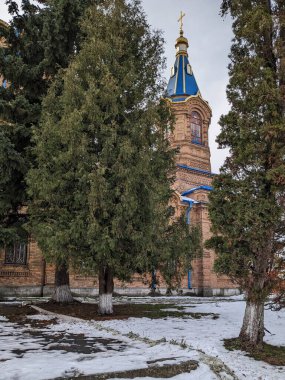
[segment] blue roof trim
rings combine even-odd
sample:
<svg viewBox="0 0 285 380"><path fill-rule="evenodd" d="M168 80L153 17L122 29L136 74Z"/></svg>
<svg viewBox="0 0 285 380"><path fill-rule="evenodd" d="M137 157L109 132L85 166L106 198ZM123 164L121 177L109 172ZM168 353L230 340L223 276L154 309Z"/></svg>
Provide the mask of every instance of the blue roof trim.
<svg viewBox="0 0 285 380"><path fill-rule="evenodd" d="M204 185L194 188L191 189L186 191L181 194L183 199L184 199L185 196L193 193L198 190L202 190L211 191L213 190L213 187Z"/></svg>
<svg viewBox="0 0 285 380"><path fill-rule="evenodd" d="M217 175L216 174L211 172L200 169L195 168L187 166L187 165L178 164L177 166L184 169L193 171L208 175L213 176Z"/></svg>
<svg viewBox="0 0 285 380"><path fill-rule="evenodd" d="M183 202L191 204L196 204L201 203L191 198L184 196L183 197L183 193L181 197L182 202Z"/></svg>

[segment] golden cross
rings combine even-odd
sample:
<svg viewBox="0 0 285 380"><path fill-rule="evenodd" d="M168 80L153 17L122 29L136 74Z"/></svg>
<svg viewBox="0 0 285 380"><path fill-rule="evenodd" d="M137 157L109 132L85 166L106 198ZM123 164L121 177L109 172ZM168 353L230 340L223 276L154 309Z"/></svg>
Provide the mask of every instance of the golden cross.
<svg viewBox="0 0 285 380"><path fill-rule="evenodd" d="M178 22L180 22L180 32L183 32L183 18L187 15L181 11L180 15L180 19L179 17Z"/></svg>

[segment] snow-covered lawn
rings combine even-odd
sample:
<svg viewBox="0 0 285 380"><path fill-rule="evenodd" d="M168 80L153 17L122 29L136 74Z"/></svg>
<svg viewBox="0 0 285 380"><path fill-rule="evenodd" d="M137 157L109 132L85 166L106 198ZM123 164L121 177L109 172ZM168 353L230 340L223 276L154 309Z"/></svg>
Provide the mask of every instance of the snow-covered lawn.
<svg viewBox="0 0 285 380"><path fill-rule="evenodd" d="M148 297L136 298L123 297L115 302L122 303L160 303L186 307L186 311L198 313L212 313L219 314L219 318L215 319L210 315L200 319L188 318L167 318L163 319L131 318L127 320L113 320L101 322L78 321L70 319L57 319L57 323L35 328L28 323L24 326L9 322L4 317L0 317L0 378L4 380L40 380L91 374L147 368L153 361L157 365L172 364L194 359L199 362L199 368L189 373L175 376L174 380L207 380L224 379L277 380L285 379L285 367L275 367L248 357L244 353L236 351L230 352L223 347L223 339L238 336L245 304L241 297L234 297L227 299L215 298L166 297L152 298ZM266 334L265 340L274 345L285 345L285 311L277 312L266 311L266 327L273 335ZM52 320L52 316L37 315L30 317L30 322L37 320Z"/></svg>

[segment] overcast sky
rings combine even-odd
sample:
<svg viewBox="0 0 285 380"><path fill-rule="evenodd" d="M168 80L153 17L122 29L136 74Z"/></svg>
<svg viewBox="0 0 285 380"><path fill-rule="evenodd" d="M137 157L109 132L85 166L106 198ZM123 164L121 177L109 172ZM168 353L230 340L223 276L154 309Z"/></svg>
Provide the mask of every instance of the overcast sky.
<svg viewBox="0 0 285 380"><path fill-rule="evenodd" d="M178 19L181 11L187 14L184 20L184 34L189 40L190 45L189 50L189 59L193 69L200 90L204 99L208 101L213 111L213 116L209 134L212 158L211 159L213 172L218 172L226 156L227 152L223 150L218 150L215 140L219 132L218 121L221 115L227 112L229 108L226 98L226 86L228 82L228 72L227 67L229 62L228 57L232 36L230 18L222 19L219 14L220 0L142 0L142 4L148 17L149 21L153 28L162 30L166 41L165 50L167 61L167 68L165 75L167 79L170 75L170 69L175 60L175 41L179 34L179 28ZM0 0L0 18L6 21L9 19L5 0Z"/></svg>

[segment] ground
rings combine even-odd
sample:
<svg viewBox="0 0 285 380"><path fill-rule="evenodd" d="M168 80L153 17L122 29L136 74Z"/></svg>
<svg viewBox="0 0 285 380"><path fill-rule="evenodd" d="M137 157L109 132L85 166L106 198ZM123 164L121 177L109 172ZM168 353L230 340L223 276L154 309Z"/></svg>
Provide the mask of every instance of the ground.
<svg viewBox="0 0 285 380"><path fill-rule="evenodd" d="M4 380L38 380L68 378L91 379L97 380L131 378L149 380L169 377L175 380L208 380L221 379L280 380L285 378L285 367L270 365L247 356L244 352L227 350L224 346L224 339L235 338L238 334L242 321L245 304L241 296L228 298L158 297L124 298L115 298L115 317L102 318L97 316L96 300L90 299L79 300L85 304L76 303L72 306L66 307L43 303L36 305L43 309L57 314L46 315L26 304L32 300L22 300L0 303L0 378ZM267 310L265 317L266 327L270 332L264 337L267 343L285 346L285 327L284 323L285 311L275 312Z"/></svg>

